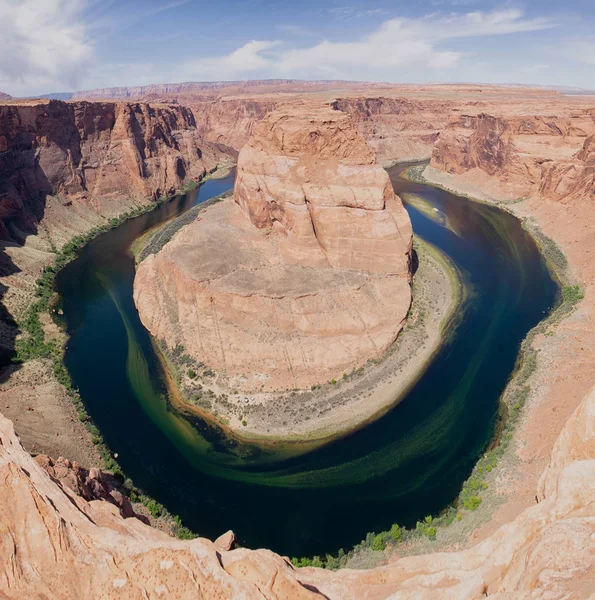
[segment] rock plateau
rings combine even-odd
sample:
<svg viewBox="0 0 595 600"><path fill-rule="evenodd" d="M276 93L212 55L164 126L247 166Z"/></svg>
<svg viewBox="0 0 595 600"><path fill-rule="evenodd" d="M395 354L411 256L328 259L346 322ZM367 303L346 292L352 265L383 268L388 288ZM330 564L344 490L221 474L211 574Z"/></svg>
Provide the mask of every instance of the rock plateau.
<svg viewBox="0 0 595 600"><path fill-rule="evenodd" d="M393 343L404 324L411 301L410 278L412 231L409 218L385 173L347 114L326 107L313 111L280 111L270 114L256 126L254 135L240 153L234 198L209 208L201 219L182 229L157 255L150 256L139 266L135 283L135 299L142 321L151 333L172 349L182 345L191 356L234 379L231 385L248 390L305 388L340 377L372 359L377 359Z"/></svg>

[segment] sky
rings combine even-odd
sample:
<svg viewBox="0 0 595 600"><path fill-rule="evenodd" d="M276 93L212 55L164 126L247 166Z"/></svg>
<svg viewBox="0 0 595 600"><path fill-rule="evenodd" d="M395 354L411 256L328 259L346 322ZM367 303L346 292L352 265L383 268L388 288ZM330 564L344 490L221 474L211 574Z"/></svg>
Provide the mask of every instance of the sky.
<svg viewBox="0 0 595 600"><path fill-rule="evenodd" d="M17 97L107 87L164 83L281 78L314 79L338 79L408 83L464 82L508 83L595 88L595 0L528 0L524 2L475 0L208 0L0 0L0 90Z"/></svg>

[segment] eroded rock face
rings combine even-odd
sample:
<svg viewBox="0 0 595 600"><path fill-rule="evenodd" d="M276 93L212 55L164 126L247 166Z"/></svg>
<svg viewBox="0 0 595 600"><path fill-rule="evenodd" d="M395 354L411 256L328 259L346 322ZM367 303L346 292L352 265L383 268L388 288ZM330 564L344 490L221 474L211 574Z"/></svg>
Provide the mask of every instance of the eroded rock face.
<svg viewBox="0 0 595 600"><path fill-rule="evenodd" d="M0 589L6 598L59 599L86 597L132 599L170 595L175 598L232 599L304 599L431 599L474 600L488 596L496 598L587 598L592 593L595 559L595 460L593 456L595 391L591 392L565 427L554 450L539 502L475 547L466 551L402 558L386 566L366 571L326 571L310 568L296 570L282 558L266 550L226 550L227 544L214 544L207 540L177 541L133 518L124 519L114 505L101 501L88 502L54 480L22 449L10 422L0 415L0 530L4 532L0 542Z"/></svg>
<svg viewBox="0 0 595 600"><path fill-rule="evenodd" d="M135 284L135 300L143 323L156 338L164 340L171 350L180 344L196 359L231 377L235 388L274 390L308 387L338 378L381 354L394 342L404 323L411 302L410 269L412 230L408 215L393 190L387 173L375 163L374 156L346 114L324 107L316 111L276 112L257 125L252 139L240 153L234 199L209 208L202 218L181 230L158 255L147 258L138 268Z"/></svg>
<svg viewBox="0 0 595 600"><path fill-rule="evenodd" d="M346 97L337 99L333 104L335 108L351 115L362 135L376 154L378 163L388 165L400 160L412 161L430 159L434 144L441 130L446 126L449 116L456 104L451 101L432 101L393 97Z"/></svg>
<svg viewBox="0 0 595 600"><path fill-rule="evenodd" d="M188 100L188 104L192 109L195 116L199 133L206 140L226 145L239 151L253 134L255 125L263 119L266 115L275 110L280 101L276 99L253 97L255 98L218 98L213 100L197 103L196 98Z"/></svg>
<svg viewBox="0 0 595 600"><path fill-rule="evenodd" d="M150 199L168 195L189 180L196 180L215 168L223 155L216 146L204 141L199 137L192 112L185 107L146 104L43 101L30 101L0 105L0 217L5 225L9 220L19 228L29 231L45 217L48 196L52 196L54 204L70 205L73 213L91 212L103 217L116 216L129 208L148 203Z"/></svg>
<svg viewBox="0 0 595 600"><path fill-rule="evenodd" d="M89 502L55 480L23 450L14 432L11 422L0 416L0 473L3 483L0 490L0 592L5 599L63 599L87 597L97 599L132 599L168 597L179 599L259 599L294 598L304 600L323 598L320 594L305 587L296 579L294 569L284 560L268 551L237 550L229 552L205 539L182 543L132 517L124 520L116 506L109 502L96 500Z"/></svg>
<svg viewBox="0 0 595 600"><path fill-rule="evenodd" d="M238 160L238 171L234 198L258 229L275 228L286 236L282 249L285 259L291 263L311 266L355 269L378 273L408 275L412 232L409 218L394 193L388 174L376 163L374 154L357 131L351 119L343 113L330 109L320 109L313 111L276 113L256 126L254 136L243 149Z"/></svg>
<svg viewBox="0 0 595 600"><path fill-rule="evenodd" d="M453 118L441 133L433 151L431 166L451 174L461 175L481 185L488 178L499 183L499 196L510 199L535 196L556 200L579 197L594 192L594 155L595 123L592 115L587 111L576 110L566 115L557 116L513 115L492 115L488 114L470 115Z"/></svg>

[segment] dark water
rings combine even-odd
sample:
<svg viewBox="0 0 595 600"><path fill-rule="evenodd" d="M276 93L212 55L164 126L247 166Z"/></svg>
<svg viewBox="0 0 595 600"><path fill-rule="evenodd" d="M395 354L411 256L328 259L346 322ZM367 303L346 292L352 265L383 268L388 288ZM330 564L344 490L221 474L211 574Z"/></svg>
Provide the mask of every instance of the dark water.
<svg viewBox="0 0 595 600"><path fill-rule="evenodd" d="M545 268L535 244L512 216L495 208L474 203L445 192L400 180L396 168L391 175L397 191L417 193L439 211L435 220L408 206L415 233L443 250L463 273L470 294L455 330L406 399L374 424L307 454L289 459L267 455L267 461L252 450L244 460L226 448L218 434L196 420L192 424L167 405L157 363L148 335L140 323L132 298L134 264L126 249L147 228L231 187L233 179L207 181L199 190L124 225L89 244L57 280L70 336L65 362L89 412L130 478L198 533L212 538L231 528L248 547L267 547L286 555L314 555L348 548L361 540L367 532L385 530L394 522L409 526L427 514L436 513L452 502L492 435L499 398L514 367L521 340L554 306L558 289Z"/></svg>

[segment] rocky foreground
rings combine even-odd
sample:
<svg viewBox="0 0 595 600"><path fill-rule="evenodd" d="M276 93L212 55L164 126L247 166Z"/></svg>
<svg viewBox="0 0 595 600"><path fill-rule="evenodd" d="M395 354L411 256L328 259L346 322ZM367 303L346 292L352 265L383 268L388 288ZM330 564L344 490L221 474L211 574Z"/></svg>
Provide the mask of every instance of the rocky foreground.
<svg viewBox="0 0 595 600"><path fill-rule="evenodd" d="M329 572L310 568L295 570L288 561L266 550L226 550L205 539L178 541L134 518L123 519L115 505L102 501L87 502L56 481L22 448L10 422L0 416L0 507L0 588L4 598L40 600L91 597L97 599L140 599L167 597L179 599L312 599L434 599L457 600L485 598L588 598L595 578L595 459L595 391L589 394L568 422L558 440L538 492L538 503L479 545L467 551L403 558L385 567L364 571Z"/></svg>
<svg viewBox="0 0 595 600"><path fill-rule="evenodd" d="M230 387L246 391L306 388L340 378L372 359L378 359L395 340L403 326L411 303L411 271L412 231L409 218L384 169L376 164L374 156L347 114L330 108L306 107L272 113L256 126L254 135L240 153L234 198L209 208L193 223L182 229L160 252L142 261L137 271L134 295L141 319L148 330L171 350L180 346L197 361L227 375Z"/></svg>

